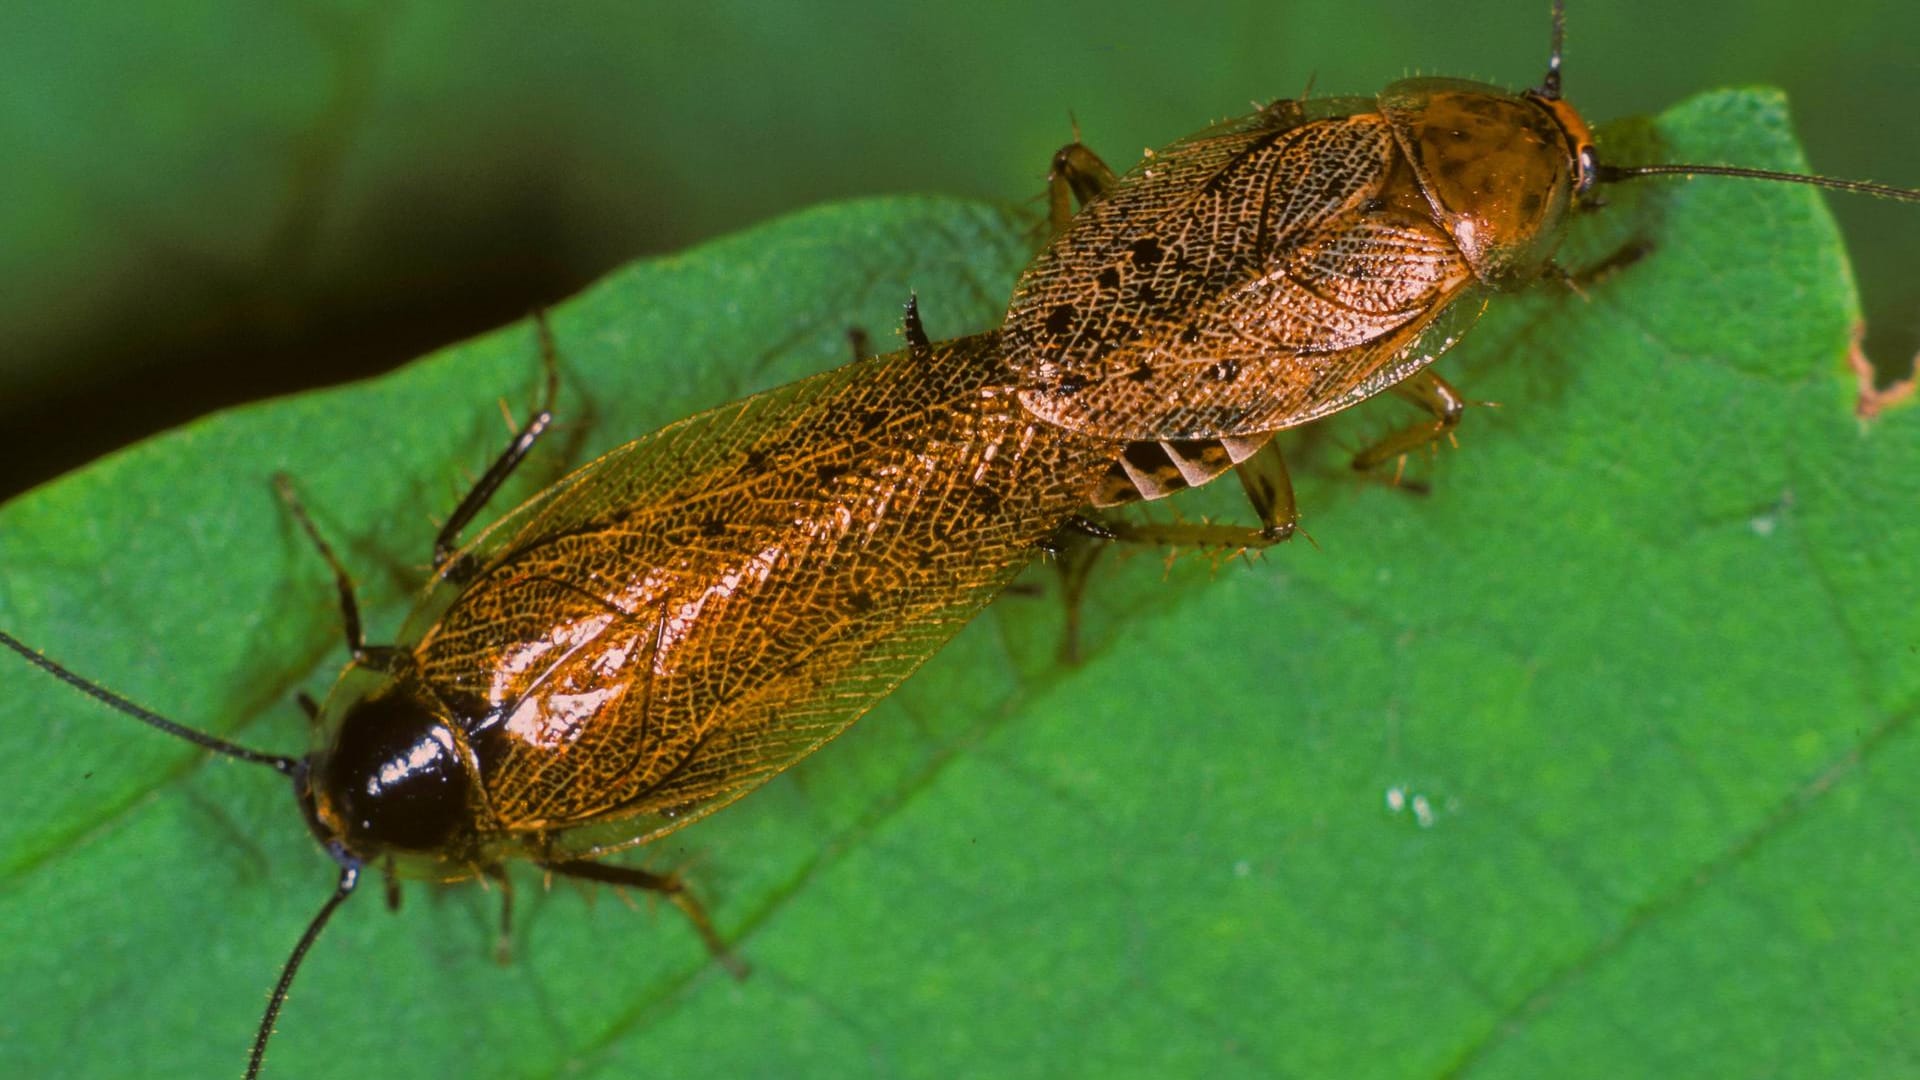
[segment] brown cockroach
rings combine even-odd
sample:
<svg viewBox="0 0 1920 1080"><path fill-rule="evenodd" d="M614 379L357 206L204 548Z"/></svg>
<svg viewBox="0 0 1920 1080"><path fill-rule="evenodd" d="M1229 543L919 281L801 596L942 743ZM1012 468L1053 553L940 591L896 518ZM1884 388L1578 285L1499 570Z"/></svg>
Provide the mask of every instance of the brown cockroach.
<svg viewBox="0 0 1920 1080"><path fill-rule="evenodd" d="M1469 329L1492 294L1567 275L1552 262L1570 221L1604 184L1648 176L1725 176L1794 183L1920 203L1920 192L1861 182L1722 165L1603 163L1586 120L1562 96L1563 3L1556 0L1548 70L1540 86L1516 94L1491 85L1446 78L1404 78L1373 97L1284 99L1155 151L1121 177L1077 140L1055 153L1048 183L1054 237L1017 282L1002 330L1007 359L1022 381L1021 403L1062 428L1127 443L1092 500L1102 506L1163 497L1237 468L1264 528L1210 537L1228 543L1269 543L1291 534L1296 517L1287 471L1272 437L1392 389L1430 414L1359 451L1352 463L1365 470L1451 433L1467 407L1467 400L1429 367Z"/></svg>
<svg viewBox="0 0 1920 1080"><path fill-rule="evenodd" d="M1283 102L1175 144L1118 178L1077 142L1057 154L1051 191L1058 235L1020 280L1003 331L933 345L909 306L906 350L850 365L676 423L613 451L554 484L465 544L459 537L549 423L543 406L457 508L435 542L434 573L394 646L366 645L350 579L291 495L288 506L334 570L352 660L317 713L312 748L301 758L265 753L177 725L92 684L1 632L0 643L87 693L172 735L287 775L315 838L341 868L337 885L290 955L254 1040L248 1075L259 1072L276 1016L306 950L367 870L434 882L501 876L508 861L526 860L554 874L654 890L681 906L716 955L724 944L675 877L596 861L671 832L732 802L826 742L903 681L1087 506L1156 498L1238 467L1263 527L1206 534L1223 542L1270 543L1293 529L1293 501L1272 435L1394 388L1434 414L1360 453L1363 467L1397 456L1451 430L1465 401L1427 368L1479 313L1480 295L1547 277L1568 217L1599 183L1659 174L1715 174L1797 182L1915 201L1914 191L1722 166L1601 164L1585 123L1560 96L1558 14L1546 82L1523 95L1451 80L1402 80L1374 98ZM1069 219L1070 193L1087 205Z"/></svg>
<svg viewBox="0 0 1920 1080"><path fill-rule="evenodd" d="M351 660L315 714L311 750L299 757L262 752L180 725L100 688L0 631L0 644L104 703L203 748L285 774L315 839L340 867L338 885L295 946L258 1028L246 1075L258 1075L280 1006L307 950L368 869L398 879L450 882L485 877L506 885L505 864L528 860L552 875L652 890L682 908L715 956L728 959L719 935L675 876L599 861L682 828L739 798L827 742L901 682L1007 584L1079 505L1111 448L1098 439L1059 432L1026 413L1003 377L996 333L931 344L909 303L906 350L842 367L681 421L612 451L545 489L463 545L458 538L551 422L542 406L462 501L435 540L433 573L394 645L365 643L352 581L284 483L283 497L334 572Z"/></svg>

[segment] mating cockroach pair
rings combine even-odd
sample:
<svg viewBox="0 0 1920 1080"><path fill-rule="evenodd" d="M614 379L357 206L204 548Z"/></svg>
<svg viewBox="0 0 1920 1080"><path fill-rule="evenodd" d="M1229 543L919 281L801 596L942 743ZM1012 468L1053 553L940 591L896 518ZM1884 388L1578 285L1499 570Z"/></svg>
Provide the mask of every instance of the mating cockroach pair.
<svg viewBox="0 0 1920 1080"><path fill-rule="evenodd" d="M1056 156L1055 206L1077 191L1085 202L1022 277L1001 331L934 345L909 309L906 350L848 366L674 424L585 465L463 545L459 535L548 422L542 409L459 507L436 544L435 573L394 647L365 645L348 576L335 564L353 660L318 713L313 749L302 758L261 753L183 729L95 688L2 634L0 642L135 717L208 748L283 771L317 839L341 867L339 886L298 943L257 1032L249 1073L258 1072L277 1011L305 950L364 870L441 881L496 875L519 858L561 874L658 890L682 902L716 951L719 939L672 878L595 861L710 814L820 746L898 685L1084 508L1164 495L1237 468L1262 524L1211 535L1222 542L1268 543L1291 530L1293 498L1271 436L1393 388L1432 409L1434 418L1363 452L1363 465L1390 459L1451 428L1462 401L1426 367L1459 337L1486 292L1525 284L1547 274L1567 217L1598 183L1663 172L1722 173L1807 182L1913 200L1912 192L1712 166L1608 166L1560 92L1558 33L1546 83L1523 95L1439 79L1398 82L1377 98L1285 101L1173 145L1119 178L1077 145Z"/></svg>

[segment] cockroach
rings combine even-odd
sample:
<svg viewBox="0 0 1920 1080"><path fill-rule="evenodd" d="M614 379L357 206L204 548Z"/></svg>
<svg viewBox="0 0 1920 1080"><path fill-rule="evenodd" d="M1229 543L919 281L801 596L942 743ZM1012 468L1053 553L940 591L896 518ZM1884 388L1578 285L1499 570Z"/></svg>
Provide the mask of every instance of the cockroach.
<svg viewBox="0 0 1920 1080"><path fill-rule="evenodd" d="M496 878L516 859L557 874L657 891L681 906L710 948L724 955L722 938L675 878L597 861L672 832L732 802L826 742L905 679L1086 507L1159 497L1238 467L1263 526L1216 536L1251 545L1281 539L1293 526L1292 496L1271 436L1391 388L1429 407L1435 416L1361 453L1363 466L1393 458L1451 430L1464 401L1427 369L1479 312L1477 296L1547 277L1568 216L1603 182L1673 173L1746 176L1920 201L1915 191L1723 166L1604 166L1583 121L1561 97L1559 8L1544 85L1518 96L1474 83L1407 79L1375 98L1283 102L1171 146L1120 178L1077 143L1056 154L1051 193L1059 233L1021 279L1002 331L934 345L909 305L905 350L852 364L682 421L613 451L547 488L466 543L459 538L551 421L543 405L457 508L435 541L434 574L393 646L366 645L350 578L293 497L289 508L333 570L352 660L317 713L313 747L301 758L262 752L182 726L102 689L3 633L0 642L80 690L167 733L290 777L304 820L340 869L338 883L289 955L254 1038L247 1075L258 1074L277 1015L306 951L369 869L395 880Z"/></svg>
<svg viewBox="0 0 1920 1080"><path fill-rule="evenodd" d="M507 862L526 859L553 875L653 890L681 907L715 956L727 957L721 938L676 877L599 860L670 833L727 805L821 746L889 692L995 596L1083 498L1104 457L1097 440L1055 432L1025 412L1004 380L994 333L933 345L908 305L906 350L858 362L692 417L614 450L543 490L462 546L458 538L552 421L543 405L447 519L434 544L434 572L394 645L366 644L351 579L287 486L288 508L333 569L351 661L316 712L312 748L300 758L255 750L178 724L93 684L2 632L0 643L100 702L210 751L273 769L290 779L303 819L340 870L337 885L288 956L254 1039L246 1074L256 1077L286 992L310 946L369 869L396 881L504 878Z"/></svg>
<svg viewBox="0 0 1920 1080"><path fill-rule="evenodd" d="M1548 70L1540 86L1517 94L1495 86L1447 78L1403 78L1376 96L1279 101L1153 152L1122 177L1077 140L1056 152L1048 180L1053 239L1018 279L1002 329L1008 362L1021 380L1021 403L1051 424L1128 444L1092 499L1101 507L1161 498L1236 468L1263 523L1260 531L1220 534L1236 543L1268 544L1292 534L1296 514L1286 468L1272 437L1392 389L1430 414L1359 451L1352 464L1366 470L1452 433L1468 400L1429 368L1477 319L1490 295L1569 275L1552 261L1574 213L1597 205L1600 185L1653 176L1724 176L1792 183L1920 203L1920 190L1725 165L1679 164L1619 165L1603 162L1587 123L1562 95L1563 0L1555 0Z"/></svg>

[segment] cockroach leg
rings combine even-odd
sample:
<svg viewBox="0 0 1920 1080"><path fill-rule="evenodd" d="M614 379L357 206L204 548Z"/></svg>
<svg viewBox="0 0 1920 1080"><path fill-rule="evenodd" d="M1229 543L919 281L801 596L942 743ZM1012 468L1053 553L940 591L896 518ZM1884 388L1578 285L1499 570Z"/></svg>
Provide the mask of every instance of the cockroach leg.
<svg viewBox="0 0 1920 1080"><path fill-rule="evenodd" d="M328 542L318 529L295 489L291 477L284 473L276 473L272 478L275 491L286 509L328 566L335 580L344 631L350 652L357 656L365 647L354 582Z"/></svg>
<svg viewBox="0 0 1920 1080"><path fill-rule="evenodd" d="M1261 523L1259 527L1214 523L1165 522L1133 523L1114 520L1105 523L1112 541L1176 548L1197 548L1234 551L1263 549L1285 541L1298 532L1298 514L1293 488L1283 454L1275 442L1268 441L1251 455L1234 465L1235 475Z"/></svg>
<svg viewBox="0 0 1920 1080"><path fill-rule="evenodd" d="M712 925L704 909L676 875L654 873L640 868L607 864L584 860L539 863L542 868L557 875L622 887L638 888L662 895L686 915L712 956L737 979L744 979L749 971L748 966L731 953Z"/></svg>
<svg viewBox="0 0 1920 1080"><path fill-rule="evenodd" d="M1117 537L1112 525L1099 516L1083 514L1074 514L1064 522L1063 529L1079 535L1099 540L1111 540Z"/></svg>
<svg viewBox="0 0 1920 1080"><path fill-rule="evenodd" d="M1592 286L1633 265L1653 252L1656 245L1651 239L1644 237L1635 237L1604 258L1584 268L1567 274L1567 279L1578 290Z"/></svg>
<svg viewBox="0 0 1920 1080"><path fill-rule="evenodd" d="M390 649L369 647L365 644L355 588L352 578L312 519L288 475L279 472L273 476L275 491L290 514L330 569L335 581L343 629L350 654L355 661L378 670L388 670L393 656ZM309 709L310 719L318 719L319 709L309 700L302 705Z"/></svg>
<svg viewBox="0 0 1920 1080"><path fill-rule="evenodd" d="M1118 177L1105 162L1077 139L1054 153L1048 177L1049 222L1055 235L1066 229L1073 215L1073 204L1075 200L1082 206L1112 188Z"/></svg>
<svg viewBox="0 0 1920 1080"><path fill-rule="evenodd" d="M863 327L851 326L845 331L850 347L852 361L858 362L866 359L874 354L871 347L871 336Z"/></svg>
<svg viewBox="0 0 1920 1080"><path fill-rule="evenodd" d="M1117 542L1178 549L1203 549L1230 553L1267 548L1283 541L1292 534L1277 535L1269 529L1213 522L1149 522L1145 523L1119 523L1115 529Z"/></svg>
<svg viewBox="0 0 1920 1080"><path fill-rule="evenodd" d="M1082 658L1082 608L1086 586L1093 568L1117 533L1108 523L1077 515L1057 533L1053 543L1054 565L1061 582L1061 595L1064 608L1061 638L1057 653L1059 662L1066 667L1078 666Z"/></svg>
<svg viewBox="0 0 1920 1080"><path fill-rule="evenodd" d="M1259 451L1234 466L1236 475L1249 502L1262 522L1261 534L1266 543L1279 543L1291 537L1297 529L1298 513L1294 492L1284 457L1276 442L1268 441Z"/></svg>
<svg viewBox="0 0 1920 1080"><path fill-rule="evenodd" d="M454 562L458 552L460 535L524 459L551 424L558 383L557 348L544 311L535 314L544 374L541 400L534 413L456 507L435 538L432 567L454 583L463 583L471 570Z"/></svg>
<svg viewBox="0 0 1920 1080"><path fill-rule="evenodd" d="M1297 530L1297 509L1289 474L1278 445L1270 441L1233 468L1262 525L1258 528L1216 523L1132 523L1099 515L1073 514L1043 545L1060 575L1065 613L1059 660L1065 666L1076 666L1081 660L1081 611L1086 585L1095 564L1112 541L1166 547L1237 551L1262 549L1289 539Z"/></svg>
<svg viewBox="0 0 1920 1080"><path fill-rule="evenodd" d="M510 966L512 962L512 923L514 900L512 880L503 867L495 865L485 868L482 872L487 879L498 884L501 896L501 911L498 936L494 947L494 958L500 966Z"/></svg>
<svg viewBox="0 0 1920 1080"><path fill-rule="evenodd" d="M1099 514L1072 514L1051 534L1040 541L1038 547L1048 555L1061 580L1061 593L1064 609L1062 637L1057 653L1059 662L1065 666L1077 666L1081 659L1080 638L1082 597L1089 574L1110 541L1119 538L1114 526Z"/></svg>
<svg viewBox="0 0 1920 1080"><path fill-rule="evenodd" d="M1424 369L1392 387L1392 391L1430 413L1434 419L1416 422L1393 432L1355 455L1351 464L1357 470L1367 470L1447 436L1456 428L1468 402L1458 391L1429 369Z"/></svg>
<svg viewBox="0 0 1920 1080"><path fill-rule="evenodd" d="M391 860L386 860L381 866L385 904L390 912L398 913L402 907L403 896L400 879L393 866Z"/></svg>
<svg viewBox="0 0 1920 1080"><path fill-rule="evenodd" d="M1116 539L1117 535L1113 526L1097 514L1077 514L1070 516L1058 526L1054 532L1036 541L1034 546L1049 557L1058 558L1065 556L1074 544L1087 539L1106 541Z"/></svg>

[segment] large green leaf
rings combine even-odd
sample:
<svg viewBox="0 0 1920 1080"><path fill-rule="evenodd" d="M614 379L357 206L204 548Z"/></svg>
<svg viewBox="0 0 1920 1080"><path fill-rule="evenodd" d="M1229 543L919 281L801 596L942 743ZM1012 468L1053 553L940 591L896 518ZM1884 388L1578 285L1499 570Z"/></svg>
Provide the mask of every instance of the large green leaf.
<svg viewBox="0 0 1920 1080"><path fill-rule="evenodd" d="M1912 716L1920 695L1913 560L1920 412L1856 420L1845 358L1856 312L1845 262L1826 215L1808 192L1702 180L1628 189L1574 235L1564 261L1590 266L1636 237L1653 251L1576 294L1551 286L1498 303L1445 369L1472 394L1504 404L1469 415L1459 452L1411 464L1428 497L1349 477L1340 450L1401 417L1389 403L1288 440L1314 545L1295 544L1250 567L1117 559L1095 578L1085 666L1055 666L1056 606L1009 596L848 735L743 803L658 845L650 863L690 871L755 975L737 984L708 962L681 921L522 878L512 967L490 961L496 901L476 888L415 889L397 917L365 898L344 911L297 984L269 1064L278 1075L1015 1074L1863 1074L1920 1068L1920 985L1905 962L1915 893ZM536 376L524 325L428 359L387 380L227 413L122 453L0 509L0 624L166 713L286 750L304 739L291 691L321 688L340 654L325 574L274 503L266 477L290 470L361 577L375 628L394 626L439 514L505 433L492 402L525 402ZM263 770L204 759L17 666L0 675L9 709L0 744L0 1062L18 1076L213 1075L236 1071L271 972L333 879L281 784ZM967 203L891 200L826 208L619 274L557 311L569 425L537 474L702 407L837 361L848 323L885 327L911 284L938 335L989 325L1026 248L1028 224ZM1798 166L1778 97L1744 92L1705 97L1606 139L1616 159L1667 155Z"/></svg>

